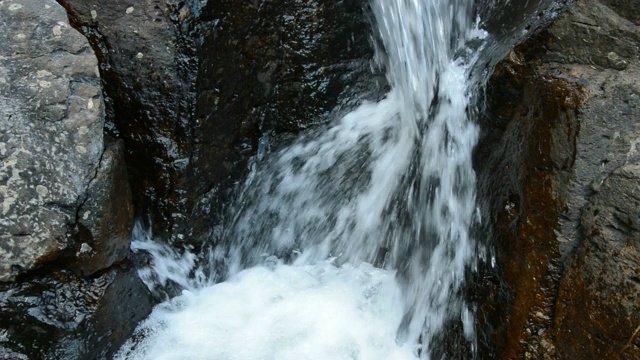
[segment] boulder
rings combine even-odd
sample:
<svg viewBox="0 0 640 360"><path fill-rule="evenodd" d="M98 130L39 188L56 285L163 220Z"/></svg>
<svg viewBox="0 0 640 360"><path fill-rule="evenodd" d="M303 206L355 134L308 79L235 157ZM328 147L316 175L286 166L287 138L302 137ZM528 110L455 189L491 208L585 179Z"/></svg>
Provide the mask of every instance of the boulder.
<svg viewBox="0 0 640 360"><path fill-rule="evenodd" d="M128 254L133 221L133 211L122 141L105 141L103 134L105 110L96 56L85 37L69 25L65 10L54 0L16 0L0 2L0 150L0 359L100 359L109 357L132 332L138 321L150 313L151 301L147 291L133 269L124 260Z"/></svg>
<svg viewBox="0 0 640 360"><path fill-rule="evenodd" d="M488 91L490 116L483 122L485 136L477 155L479 178L486 194L495 264L482 275L486 288L492 289L480 303L481 327L486 340L483 353L498 358L566 359L599 358L640 358L638 283L640 268L638 241L637 171L640 155L636 148L640 134L640 126L634 119L640 118L640 54L637 46L640 28L633 22L638 12L630 3L582 0L548 28L522 44L497 68ZM630 12L616 12L633 8Z"/></svg>
<svg viewBox="0 0 640 360"><path fill-rule="evenodd" d="M78 209L86 197L87 188L96 171L103 149L103 117L104 109L96 58L86 39L69 25L64 9L54 1L17 0L0 2L0 71L0 225L0 281L10 281L20 274L58 257L69 244L69 225L75 222Z"/></svg>

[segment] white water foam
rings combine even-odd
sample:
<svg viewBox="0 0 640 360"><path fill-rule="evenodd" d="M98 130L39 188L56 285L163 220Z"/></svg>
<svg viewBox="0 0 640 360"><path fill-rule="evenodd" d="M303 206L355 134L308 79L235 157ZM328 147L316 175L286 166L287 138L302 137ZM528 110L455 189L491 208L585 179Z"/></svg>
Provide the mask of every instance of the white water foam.
<svg viewBox="0 0 640 360"><path fill-rule="evenodd" d="M197 359L226 360L236 359L253 360L301 360L305 359L336 360L366 359L371 360L403 360L416 359L413 348L395 343L395 334L402 318L401 292L392 272L377 269L368 264L336 266L327 261L314 265L285 265L277 262L269 267L259 266L240 272L223 283L213 286L183 291L182 295L155 308L151 316L138 328L137 335L144 339L138 342L131 340L122 349L115 359L193 360Z"/></svg>

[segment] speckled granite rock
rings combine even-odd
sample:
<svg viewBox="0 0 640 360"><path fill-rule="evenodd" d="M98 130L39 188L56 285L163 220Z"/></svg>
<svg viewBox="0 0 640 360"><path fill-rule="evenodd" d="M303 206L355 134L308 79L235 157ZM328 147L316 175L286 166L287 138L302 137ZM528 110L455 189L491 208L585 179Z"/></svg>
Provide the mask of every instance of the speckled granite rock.
<svg viewBox="0 0 640 360"><path fill-rule="evenodd" d="M137 322L148 314L152 305L149 295L133 269L126 261L133 222L133 208L122 142L103 138L105 110L97 59L86 38L70 26L64 9L55 0L0 0L0 359L107 359L131 333Z"/></svg>
<svg viewBox="0 0 640 360"><path fill-rule="evenodd" d="M103 114L104 110L96 59L86 39L69 25L64 9L54 1L15 0L0 2L0 103L0 281L12 280L17 275L55 258L68 244L68 223L75 223L77 207L85 200L87 186L95 174L103 149Z"/></svg>

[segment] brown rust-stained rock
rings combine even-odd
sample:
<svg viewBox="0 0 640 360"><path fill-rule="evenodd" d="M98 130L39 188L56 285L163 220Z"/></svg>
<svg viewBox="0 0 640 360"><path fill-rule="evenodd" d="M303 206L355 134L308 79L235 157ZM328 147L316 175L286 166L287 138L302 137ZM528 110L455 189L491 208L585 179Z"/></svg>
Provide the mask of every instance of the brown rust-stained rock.
<svg viewBox="0 0 640 360"><path fill-rule="evenodd" d="M480 309L481 321L494 332L491 356L502 358L518 358L531 349L534 339L550 327L559 271L559 247L555 234L558 217L562 210L562 204L558 201L556 177L570 168L574 154L573 146L566 148L566 152L554 151L554 144L567 142L571 144L578 132L576 110L583 98L582 87L551 68L530 64L522 51L516 51L496 70L489 88L489 110L494 114L490 122L485 123L485 136L479 145L478 156L481 192L488 198L493 225L492 242L496 249L496 259L499 275L494 275L503 282L485 284L494 289L489 301L497 303L493 309Z"/></svg>
<svg viewBox="0 0 640 360"><path fill-rule="evenodd" d="M583 0L544 32L522 44L509 60L502 63L494 75L489 91L489 109L493 115L485 123L486 137L479 147L478 157L480 185L489 196L497 269L490 271L485 284L494 289L487 299L507 306L494 308L481 306L480 315L489 336L485 353L495 358L516 359L623 359L640 357L638 336L640 308L638 282L640 259L637 246L640 227L635 223L640 216L637 196L640 132L640 72L637 43L638 27L599 1Z"/></svg>

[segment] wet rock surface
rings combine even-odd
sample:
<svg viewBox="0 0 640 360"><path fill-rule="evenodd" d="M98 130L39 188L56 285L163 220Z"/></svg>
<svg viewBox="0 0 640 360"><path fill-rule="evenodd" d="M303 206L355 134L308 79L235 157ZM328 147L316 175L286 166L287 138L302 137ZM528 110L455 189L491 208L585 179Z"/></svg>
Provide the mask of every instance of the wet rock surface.
<svg viewBox="0 0 640 360"><path fill-rule="evenodd" d="M620 13L598 1L578 1L576 5L547 29L517 48L495 73L488 93L491 116L484 124L485 136L477 155L479 178L489 201L488 215L492 223L491 241L495 251L496 267L485 271L483 278L486 288L493 288L480 303L495 305L479 306L485 343L483 353L494 358L568 359L597 358L626 359L640 356L638 333L640 308L637 277L640 272L637 219L640 209L637 205L637 168L640 158L636 145L640 130L636 119L640 117L640 78L637 45L638 27L629 21L637 11Z"/></svg>
<svg viewBox="0 0 640 360"><path fill-rule="evenodd" d="M328 121L354 107L364 99L374 100L383 94L387 82L380 72L372 74L371 63L373 52L369 39L371 28L365 12L366 1L358 0L336 1L310 1L290 0L278 2L260 1L249 4L229 0L210 2L202 9L200 21L209 24L202 27L202 46L197 85L195 145L189 168L192 176L190 183L194 185L187 196L194 228L191 236L198 238L211 226L212 215L219 211L230 197L228 191L246 170L246 159L256 154L260 156L278 144L278 139Z"/></svg>
<svg viewBox="0 0 640 360"><path fill-rule="evenodd" d="M297 132L329 119L336 107L351 108L363 98L377 98L386 82L379 74L379 86L370 81L372 49L368 40L370 29L362 0L328 1L241 2L232 0L203 2L153 1L116 2L59 0L68 11L72 24L88 37L99 59L107 102L107 127L113 136L123 139L137 214L148 218L155 234L174 243L199 242L209 237L215 224L219 223L224 205L232 195L232 189L245 172L248 158L268 149L280 133ZM365 90L361 98L352 98L354 86Z"/></svg>
<svg viewBox="0 0 640 360"><path fill-rule="evenodd" d="M164 238L169 237L177 223L184 222L184 205L180 200L185 194L180 184L185 175L185 167L189 163L192 125L190 118L196 59L187 37L182 31L188 32L193 18L187 5L181 8L178 1L139 1L59 0L67 10L71 24L88 38L100 62L100 70L106 102L106 127L110 136L124 140L125 154L137 216L148 217L158 235Z"/></svg>
<svg viewBox="0 0 640 360"><path fill-rule="evenodd" d="M548 67L531 67L524 54L513 52L507 61L503 62L493 76L489 90L491 120L484 123L484 137L479 145L477 157L480 192L484 198L492 228L486 234L488 243L493 250L491 265L479 284L483 297L479 314L481 327L493 335L483 339L488 347L486 358L521 358L524 352L523 348L533 335L548 328L553 311L554 298L561 269L560 257L555 230L559 216L563 209L562 203L556 201L556 191L561 190L557 179L567 177L572 166L574 153L573 147L563 147L564 152L556 152L555 143L572 144L579 130L576 109L583 97L583 89L577 84L562 77L560 73Z"/></svg>
<svg viewBox="0 0 640 360"><path fill-rule="evenodd" d="M92 278L81 278L66 270L57 270L44 275L38 275L27 282L0 285L0 359L108 359L130 335L136 324L148 315L152 302L143 284L135 274L135 269L126 263L122 263Z"/></svg>
<svg viewBox="0 0 640 360"><path fill-rule="evenodd" d="M96 176L89 185L87 191L87 199L78 210L78 218L74 233L75 237L74 256L68 266L82 276L89 276L100 270L105 269L125 259L129 253L129 248L134 219L134 212L128 178L126 165L124 161L124 146L122 140L112 141L106 143Z"/></svg>
<svg viewBox="0 0 640 360"><path fill-rule="evenodd" d="M0 15L3 20L0 24L0 158L0 201L2 205L0 221L0 281L14 280L15 276L56 258L69 244L68 225L75 222L77 209L85 199L87 186L95 174L102 151L103 104L97 68L98 63L86 39L69 25L64 9L52 1L25 1L0 1Z"/></svg>
<svg viewBox="0 0 640 360"><path fill-rule="evenodd" d="M2 110L0 158L4 163L0 175L4 232L0 245L5 261L0 286L0 358L100 359L109 357L131 333L138 321L148 314L152 301L126 262L134 213L147 216L157 235L173 242L193 242L207 238L234 186L246 169L248 157L267 151L284 134L302 131L356 105L364 98L377 98L386 84L382 75L371 75L372 48L368 38L370 31L362 1L333 2L289 1L285 3L205 2L123 1L38 1L0 1L3 53L0 59L0 106ZM44 217L49 227L34 225ZM28 103L14 94L40 101ZM354 87L362 97L350 97Z"/></svg>
<svg viewBox="0 0 640 360"><path fill-rule="evenodd" d="M210 237L251 156L264 154L288 136L332 119L365 99L378 99L387 84L379 72L371 73L372 50L364 0L326 1L141 1L58 0L67 10L71 23L87 37L99 62L83 37L70 27L63 10L54 1L0 1L0 171L0 311L0 358L108 358L150 309L151 299L126 263L134 205L138 215L148 216L156 234L173 242L199 242ZM630 2L582 0L552 26L518 48L496 70L488 91L489 115L482 124L484 136L476 154L481 193L487 195L486 217L491 220L490 246L495 249L495 267L489 260L481 275L483 289L478 302L481 325L480 350L486 358L631 358L640 356L638 293L638 212L637 195L640 130L633 120L639 116L638 10ZM506 38L522 30L507 10L488 23ZM453 329L447 346L456 347L460 330ZM104 111L108 134L120 140L103 142ZM470 356L467 347L459 355Z"/></svg>

